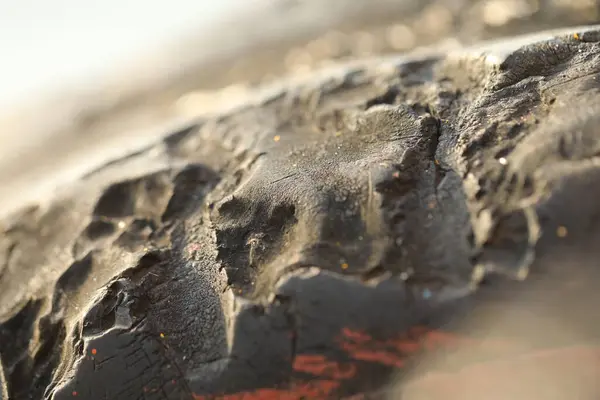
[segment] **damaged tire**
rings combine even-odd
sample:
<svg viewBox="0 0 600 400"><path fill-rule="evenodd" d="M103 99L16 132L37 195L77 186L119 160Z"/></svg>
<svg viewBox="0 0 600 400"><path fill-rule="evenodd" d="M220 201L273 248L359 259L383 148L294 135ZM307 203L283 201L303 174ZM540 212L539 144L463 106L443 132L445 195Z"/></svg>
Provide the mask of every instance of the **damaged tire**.
<svg viewBox="0 0 600 400"><path fill-rule="evenodd" d="M547 390L572 398L594 399L600 392L594 370L600 363L597 341L600 331L594 311L597 303L600 175L598 155L600 147L600 31L590 27L448 52L374 59L335 66L298 81L286 81L258 89L243 106L190 124L146 149L100 166L62 190L47 204L33 205L3 221L0 242L0 373L1 399L167 399L438 398L440 391L448 398L536 398ZM463 384L474 365L498 380ZM548 387L532 386L529 364L545 377Z"/></svg>

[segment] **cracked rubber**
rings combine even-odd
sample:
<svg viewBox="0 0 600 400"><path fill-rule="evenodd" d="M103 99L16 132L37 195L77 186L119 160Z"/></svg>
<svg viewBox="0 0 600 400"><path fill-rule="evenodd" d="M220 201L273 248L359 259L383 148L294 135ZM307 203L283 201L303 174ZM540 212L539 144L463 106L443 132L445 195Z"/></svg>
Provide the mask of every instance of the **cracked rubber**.
<svg viewBox="0 0 600 400"><path fill-rule="evenodd" d="M0 399L213 399L392 398L429 399L433 389L444 387L449 397L457 375L446 387L424 381L423 364L445 376L477 363L508 362L544 350L579 346L587 356L574 359L578 380L552 389L571 398L595 399L600 391L590 367L597 368L599 327L596 316L599 242L600 148L600 32L593 27L428 55L380 58L331 67L305 78L258 89L248 104L166 134L163 140L147 149L103 165L64 188L47 204L33 205L3 221L0 256ZM465 389L460 399L496 399L491 392L481 398ZM537 398L525 389L506 398Z"/></svg>

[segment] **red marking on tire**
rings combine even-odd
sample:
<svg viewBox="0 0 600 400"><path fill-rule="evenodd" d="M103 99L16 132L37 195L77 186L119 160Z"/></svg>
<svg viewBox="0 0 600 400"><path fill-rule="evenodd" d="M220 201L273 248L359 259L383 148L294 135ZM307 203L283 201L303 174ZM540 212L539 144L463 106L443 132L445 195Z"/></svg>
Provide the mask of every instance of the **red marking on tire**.
<svg viewBox="0 0 600 400"><path fill-rule="evenodd" d="M354 364L343 365L334 361L329 361L322 355L298 355L295 359L293 369L298 372L302 372L325 378L330 378L340 380L350 379L356 375L356 368Z"/></svg>
<svg viewBox="0 0 600 400"><path fill-rule="evenodd" d="M339 387L339 382L326 380L322 380L305 383L296 384L287 389L275 389L265 388L233 394L228 394L217 396L208 396L193 394L194 400L298 400L309 399L324 400L330 398L333 391Z"/></svg>
<svg viewBox="0 0 600 400"><path fill-rule="evenodd" d="M369 335L363 332L362 332L345 327L346 328L342 328L342 334L348 338L360 343L373 341L373 338Z"/></svg>
<svg viewBox="0 0 600 400"><path fill-rule="evenodd" d="M420 352L430 352L438 350L455 350L461 347L474 348L479 348L487 353L497 354L510 352L515 353L523 348L516 342L485 338L480 340L447 332L417 326L412 328L399 338L381 340L374 338L367 333L346 327L341 330L341 334L338 338L339 346L351 357L357 360L377 363L398 368L405 367L405 361L408 357Z"/></svg>
<svg viewBox="0 0 600 400"><path fill-rule="evenodd" d="M352 347L354 346L343 345L343 349L347 351L351 357L355 359L360 361L371 362L377 363L396 368L401 368L405 366L404 362L400 356L391 352L380 350L361 350L363 349Z"/></svg>

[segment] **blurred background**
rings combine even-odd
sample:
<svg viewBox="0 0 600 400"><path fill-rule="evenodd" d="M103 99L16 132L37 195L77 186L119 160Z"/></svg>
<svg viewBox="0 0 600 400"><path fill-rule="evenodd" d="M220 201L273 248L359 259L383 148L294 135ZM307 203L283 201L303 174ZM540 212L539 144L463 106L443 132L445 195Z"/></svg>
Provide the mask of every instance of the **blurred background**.
<svg viewBox="0 0 600 400"><path fill-rule="evenodd" d="M151 142L186 119L207 114L240 100L251 86L276 79L285 74L302 74L333 61L397 52L406 52L422 46L468 44L482 40L546 29L597 23L600 18L600 0L327 0L219 0L145 0L1 0L0 5L0 50L3 54L0 70L0 204L7 213L24 200L22 196L37 197L99 163Z"/></svg>

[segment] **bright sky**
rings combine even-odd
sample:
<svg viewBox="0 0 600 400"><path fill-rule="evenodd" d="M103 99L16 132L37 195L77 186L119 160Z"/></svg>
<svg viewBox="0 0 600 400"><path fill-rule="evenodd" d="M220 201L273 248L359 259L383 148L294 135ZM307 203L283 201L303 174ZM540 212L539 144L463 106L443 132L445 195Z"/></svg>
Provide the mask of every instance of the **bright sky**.
<svg viewBox="0 0 600 400"><path fill-rule="evenodd" d="M182 33L197 30L199 26L223 12L234 0L8 0L0 0L0 106L9 102L25 100L29 93L51 90L67 80L78 79L90 73L101 73L116 61L125 60L135 51L146 52Z"/></svg>

